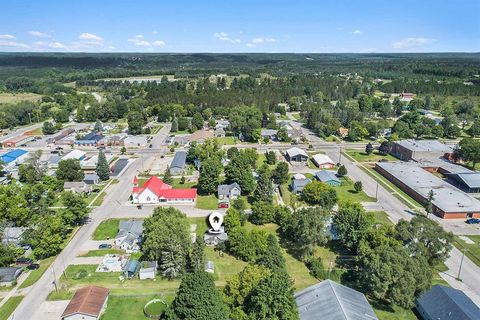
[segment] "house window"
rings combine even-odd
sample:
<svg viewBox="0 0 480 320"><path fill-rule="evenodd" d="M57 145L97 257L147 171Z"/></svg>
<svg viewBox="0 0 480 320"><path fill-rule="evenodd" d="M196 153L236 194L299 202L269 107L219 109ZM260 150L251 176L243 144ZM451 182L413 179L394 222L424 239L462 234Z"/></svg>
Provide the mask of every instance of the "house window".
<svg viewBox="0 0 480 320"><path fill-rule="evenodd" d="M148 196L146 200L148 201L151 201L151 198L149 197Z"/></svg>

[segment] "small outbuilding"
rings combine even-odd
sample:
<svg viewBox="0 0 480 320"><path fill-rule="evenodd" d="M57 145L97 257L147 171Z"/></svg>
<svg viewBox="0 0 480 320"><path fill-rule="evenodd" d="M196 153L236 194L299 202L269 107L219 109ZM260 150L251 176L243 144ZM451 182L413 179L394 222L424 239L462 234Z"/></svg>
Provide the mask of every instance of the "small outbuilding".
<svg viewBox="0 0 480 320"><path fill-rule="evenodd" d="M428 291L421 296L416 302L416 308L422 319L427 320L447 319L464 320L476 320L480 319L480 308L468 297L460 290L440 285L435 285Z"/></svg>
<svg viewBox="0 0 480 320"><path fill-rule="evenodd" d="M100 183L100 177L95 173L88 173L90 174L85 174L83 181L84 182L88 185L96 185Z"/></svg>
<svg viewBox="0 0 480 320"><path fill-rule="evenodd" d="M318 181L322 182L334 187L337 187L341 185L341 180L336 176L335 172L326 170L322 170L315 173L315 176Z"/></svg>
<svg viewBox="0 0 480 320"><path fill-rule="evenodd" d="M205 264L205 266L204 271L208 273L212 273L213 275L214 271L214 262L212 261L207 261Z"/></svg>
<svg viewBox="0 0 480 320"><path fill-rule="evenodd" d="M129 260L126 264L123 271L124 275L129 279L131 279L136 275L138 270L139 270L139 264L138 260Z"/></svg>
<svg viewBox="0 0 480 320"><path fill-rule="evenodd" d="M139 275L139 279L141 280L150 279L155 279L157 271L158 265L157 261L144 261L140 263Z"/></svg>
<svg viewBox="0 0 480 320"><path fill-rule="evenodd" d="M311 181L310 179L306 178L304 179L293 179L290 186L291 188L292 193L296 194L297 195L301 194L306 185L308 185Z"/></svg>
<svg viewBox="0 0 480 320"><path fill-rule="evenodd" d="M308 160L308 154L303 150L297 147L295 147L288 149L286 152L286 159L291 162L304 162Z"/></svg>
<svg viewBox="0 0 480 320"><path fill-rule="evenodd" d="M317 167L321 169L331 169L335 168L336 165L330 157L324 154L317 154L312 157L312 160Z"/></svg>
<svg viewBox="0 0 480 320"><path fill-rule="evenodd" d="M67 306L61 317L62 320L75 320L79 319L86 320L98 320L106 309L108 299L109 289L97 286L89 286L77 290L74 296Z"/></svg>
<svg viewBox="0 0 480 320"><path fill-rule="evenodd" d="M91 185L86 184L84 181L75 181L71 182L67 181L65 182L64 183L64 189L65 191L69 191L75 193L84 193L88 194L91 193L92 189Z"/></svg>

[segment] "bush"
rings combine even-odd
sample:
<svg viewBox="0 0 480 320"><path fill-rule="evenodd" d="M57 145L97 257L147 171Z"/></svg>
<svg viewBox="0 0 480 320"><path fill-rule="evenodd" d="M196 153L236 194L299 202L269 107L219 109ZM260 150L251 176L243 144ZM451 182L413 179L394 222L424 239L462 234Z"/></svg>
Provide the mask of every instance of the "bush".
<svg viewBox="0 0 480 320"><path fill-rule="evenodd" d="M274 206L270 203L262 201L258 201L253 205L252 209L252 213L249 217L249 221L257 225L260 225L268 223L274 222L275 218L275 214L276 210Z"/></svg>
<svg viewBox="0 0 480 320"><path fill-rule="evenodd" d="M320 258L313 257L309 259L308 259L305 264L309 270L311 275L317 279L320 280L324 280L329 279L334 281L339 282L342 274L341 270L336 268L332 269L329 273L329 270L325 268Z"/></svg>

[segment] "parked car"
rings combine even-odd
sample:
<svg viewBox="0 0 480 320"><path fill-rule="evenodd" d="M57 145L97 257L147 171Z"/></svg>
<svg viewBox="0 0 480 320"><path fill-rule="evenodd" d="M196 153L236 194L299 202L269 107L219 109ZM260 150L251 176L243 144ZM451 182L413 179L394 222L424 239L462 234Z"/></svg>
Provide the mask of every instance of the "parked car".
<svg viewBox="0 0 480 320"><path fill-rule="evenodd" d="M110 244L100 244L98 248L101 249L111 249L112 247L112 245Z"/></svg>
<svg viewBox="0 0 480 320"><path fill-rule="evenodd" d="M34 263L27 266L28 271L29 270L35 270L40 268L38 267L40 267L38 263Z"/></svg>
<svg viewBox="0 0 480 320"><path fill-rule="evenodd" d="M18 258L15 263L18 265L29 265L33 263L33 260L29 258Z"/></svg>
<svg viewBox="0 0 480 320"><path fill-rule="evenodd" d="M469 224L480 224L480 219L478 218L470 218L466 220L466 223Z"/></svg>
<svg viewBox="0 0 480 320"><path fill-rule="evenodd" d="M229 208L229 203L227 202L222 202L218 203L218 208Z"/></svg>

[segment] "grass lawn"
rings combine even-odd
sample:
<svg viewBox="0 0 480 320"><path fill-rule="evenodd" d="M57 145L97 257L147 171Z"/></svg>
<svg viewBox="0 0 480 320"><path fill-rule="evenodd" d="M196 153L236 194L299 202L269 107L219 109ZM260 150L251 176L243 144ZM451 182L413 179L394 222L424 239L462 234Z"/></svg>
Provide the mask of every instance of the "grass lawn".
<svg viewBox="0 0 480 320"><path fill-rule="evenodd" d="M36 270L32 270L28 276L25 280L19 287L20 289L23 288L30 286L37 282L45 272L54 260L55 260L56 256L52 256L54 257L50 257L43 260L39 263L40 267Z"/></svg>
<svg viewBox="0 0 480 320"><path fill-rule="evenodd" d="M216 285L221 287L225 286L228 279L242 271L247 264L246 262L239 260L232 256L225 253L221 257L219 254L213 247L205 247L205 261L212 261L214 264L214 278L216 281ZM199 234L197 232L197 237Z"/></svg>
<svg viewBox="0 0 480 320"><path fill-rule="evenodd" d="M91 250L79 256L82 257L94 257L103 256L107 254L121 254L126 253L122 250L118 249L100 249L96 250Z"/></svg>
<svg viewBox="0 0 480 320"><path fill-rule="evenodd" d="M175 189L179 189L192 188L196 187L197 183L198 182L189 182L187 181L183 184L180 183L181 179L182 178L174 178L173 181L174 182L170 185Z"/></svg>
<svg viewBox="0 0 480 320"><path fill-rule="evenodd" d="M388 218L388 214L386 212L382 211L371 211L370 213L374 215L375 221L377 224L386 225L386 226L391 225L393 226L393 222Z"/></svg>
<svg viewBox="0 0 480 320"><path fill-rule="evenodd" d="M40 100L42 96L38 94L32 93L1 93L0 96L0 104L5 103L16 103L22 101L28 101L35 102Z"/></svg>
<svg viewBox="0 0 480 320"><path fill-rule="evenodd" d="M197 217L193 218L188 218L190 224L196 224L197 226L196 231L197 237L202 237L209 227L206 217Z"/></svg>
<svg viewBox="0 0 480 320"><path fill-rule="evenodd" d="M474 242L476 243L474 244L468 244L457 236L455 238L454 245L461 251L465 249L468 249L465 253L465 255L471 259L476 265L480 267L480 235L469 235L465 237L467 237Z"/></svg>
<svg viewBox="0 0 480 320"><path fill-rule="evenodd" d="M238 139L232 136L228 136L226 137L216 138L216 139L220 146L221 145L235 145L237 143Z"/></svg>
<svg viewBox="0 0 480 320"><path fill-rule="evenodd" d="M189 131L187 130L181 130L174 132L170 132L170 135L178 135L189 134Z"/></svg>
<svg viewBox="0 0 480 320"><path fill-rule="evenodd" d="M106 192L102 191L99 196L95 200L92 204L92 206L101 206L101 204L102 204L105 197L107 195Z"/></svg>
<svg viewBox="0 0 480 320"><path fill-rule="evenodd" d="M218 200L215 195L201 196L199 195L198 194L197 199L196 207L200 209L213 210L218 208Z"/></svg>
<svg viewBox="0 0 480 320"><path fill-rule="evenodd" d="M93 240L105 240L108 238L110 239L115 237L118 231L119 223L120 219L108 219L103 221L102 221L98 227L96 229L93 235Z"/></svg>
<svg viewBox="0 0 480 320"><path fill-rule="evenodd" d="M59 290L57 293L54 289L54 291L50 292L47 298L47 301L53 301L68 300L72 299L74 295L74 291L72 290Z"/></svg>
<svg viewBox="0 0 480 320"><path fill-rule="evenodd" d="M349 179L344 177L344 178L340 179L342 180L341 185L340 187L334 187L337 192L338 197L340 201L349 200L360 202L374 202L377 200L374 198L369 196L363 191L361 191L357 193L354 188L354 182Z"/></svg>
<svg viewBox="0 0 480 320"><path fill-rule="evenodd" d="M388 154L386 155L382 155L377 152L379 151L374 151L373 153L369 155L363 151L355 150L351 149L347 149L345 153L351 157L352 158L359 162L377 162L380 160L384 159L390 161L398 161L398 159Z"/></svg>
<svg viewBox="0 0 480 320"><path fill-rule="evenodd" d="M10 298L9 298L1 308L0 306L0 320L7 320L13 312L23 299L25 297L21 296L14 296Z"/></svg>
<svg viewBox="0 0 480 320"><path fill-rule="evenodd" d="M144 314L143 309L146 303L153 299L160 299L170 305L174 298L174 295L170 294L166 295L160 294L156 294L154 295L110 295L108 302L107 308L105 312L101 318L103 320L114 320L121 319L138 320L142 320L146 319Z"/></svg>
<svg viewBox="0 0 480 320"><path fill-rule="evenodd" d="M400 307L396 306L385 305L378 303L371 302L373 308L375 312L379 319L386 320L419 320L415 314L412 309L404 309Z"/></svg>
<svg viewBox="0 0 480 320"><path fill-rule="evenodd" d="M308 168L313 169L318 169L318 168L313 162L310 158L307 160L307 164Z"/></svg>

